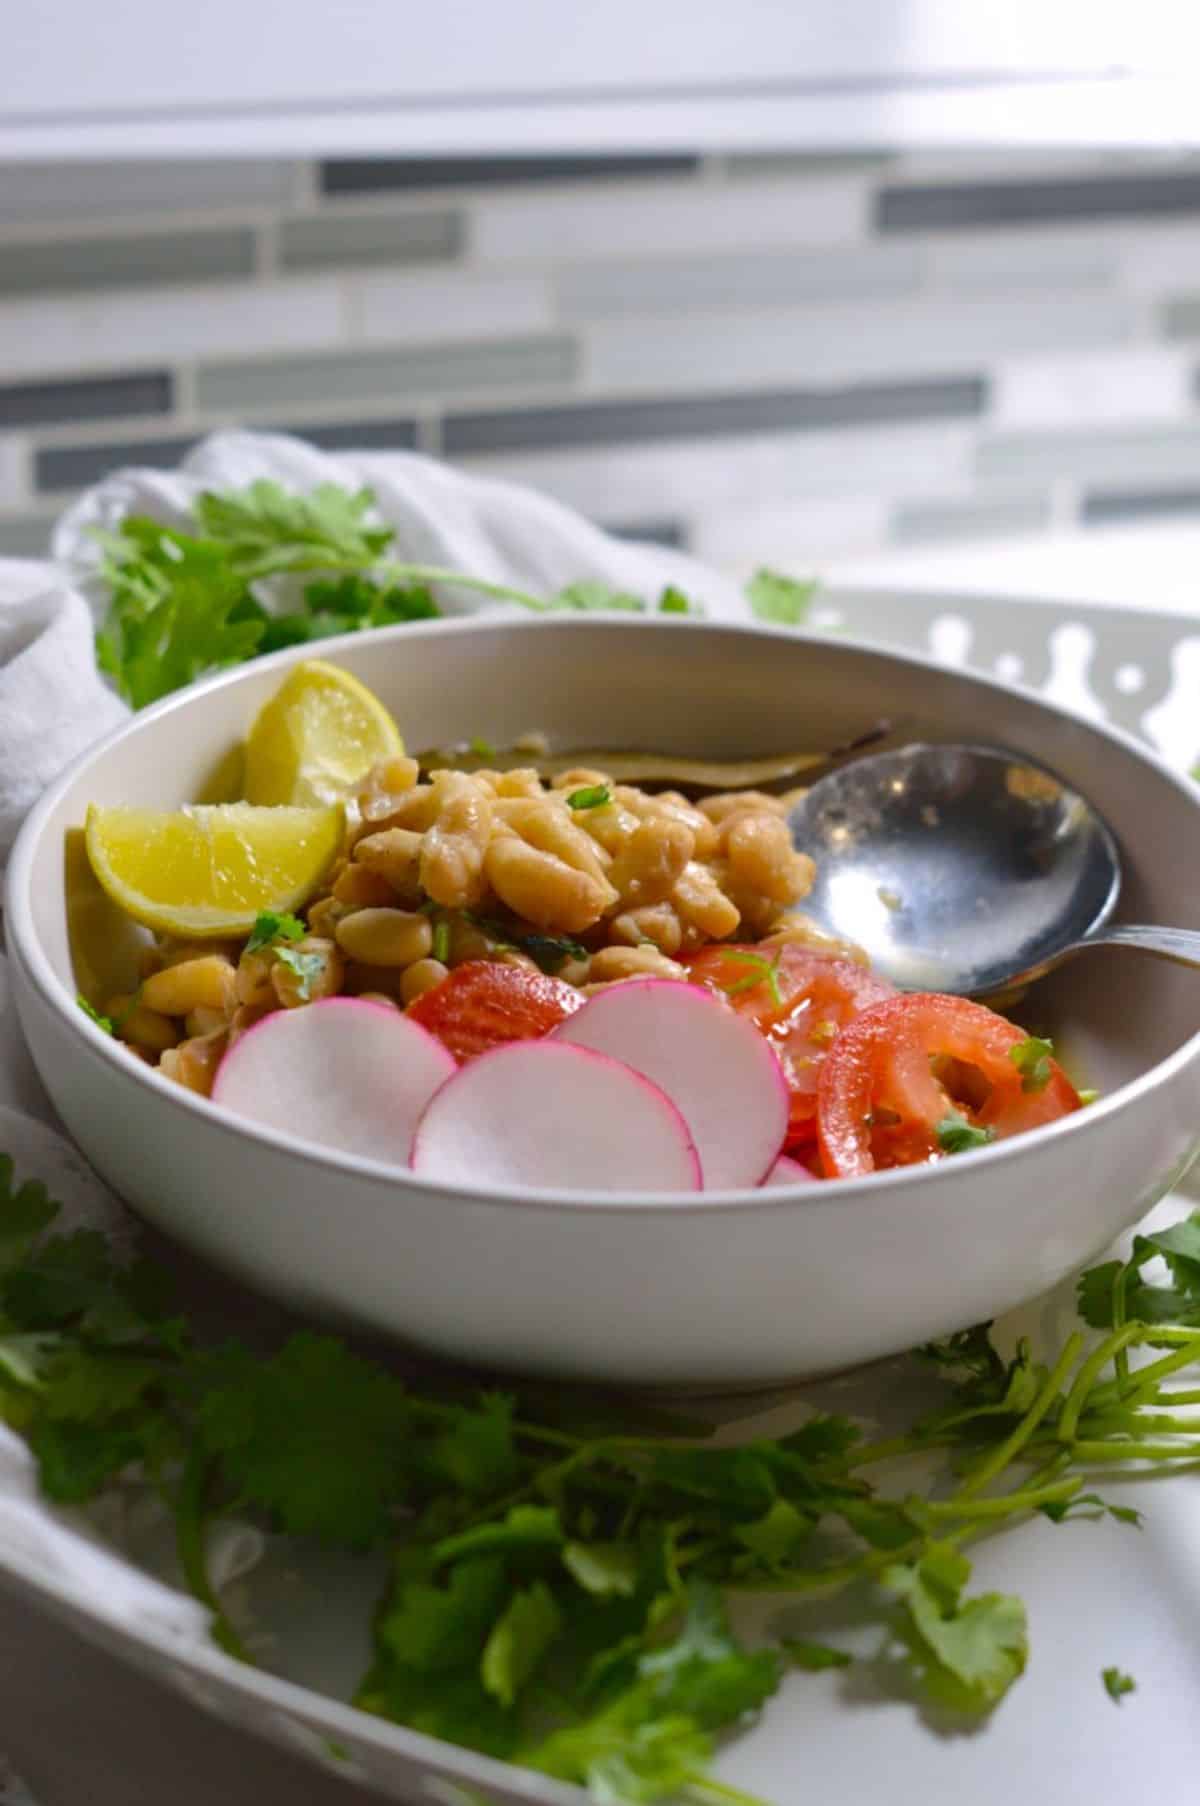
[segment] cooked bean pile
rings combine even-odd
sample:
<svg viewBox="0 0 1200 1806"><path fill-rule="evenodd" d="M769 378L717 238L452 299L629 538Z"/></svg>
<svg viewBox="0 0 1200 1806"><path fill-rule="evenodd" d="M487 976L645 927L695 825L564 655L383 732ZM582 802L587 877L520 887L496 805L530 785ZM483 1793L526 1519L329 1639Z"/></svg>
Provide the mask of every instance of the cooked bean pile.
<svg viewBox="0 0 1200 1806"><path fill-rule="evenodd" d="M647 793L586 767L567 771L545 784L534 769L491 772L434 771L423 781L416 761L399 756L376 766L348 808L346 840L327 890L306 909L306 936L289 944L287 959L273 945L247 951L244 944L163 942L146 953L143 982L137 996L110 999L107 1009L123 1038L180 1083L207 1094L220 1057L232 1040L268 1012L340 993L364 995L401 1009L441 981L455 964L482 958L543 967L586 991L636 976L686 977L677 956L718 940L818 939L804 918L786 914L811 888L812 862L793 848L785 817L795 798L748 791L717 793L693 803L678 792Z"/></svg>

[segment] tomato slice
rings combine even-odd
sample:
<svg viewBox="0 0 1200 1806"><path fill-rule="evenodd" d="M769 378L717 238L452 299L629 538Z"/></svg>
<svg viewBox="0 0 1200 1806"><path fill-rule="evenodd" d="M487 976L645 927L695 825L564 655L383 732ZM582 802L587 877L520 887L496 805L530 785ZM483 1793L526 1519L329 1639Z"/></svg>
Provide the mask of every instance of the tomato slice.
<svg viewBox="0 0 1200 1806"><path fill-rule="evenodd" d="M937 1129L951 1117L992 1138L1007 1138L1057 1119L1080 1108L1079 1095L1056 1061L1046 1058L1043 1082L1033 1089L1011 1055L1028 1038L1023 1030L980 1004L948 995L919 993L896 997L867 1009L841 1032L822 1066L818 1086L818 1142L824 1170L829 1177L861 1176L872 1171L941 1159L947 1151Z"/></svg>
<svg viewBox="0 0 1200 1806"><path fill-rule="evenodd" d="M816 1136L817 1089L821 1067L838 1033L861 1011L896 995L894 987L855 962L820 953L793 943L764 943L758 946L720 945L683 957L692 979L722 993L738 1012L748 1017L768 1039L780 1059L791 1094L786 1152L810 1147Z"/></svg>
<svg viewBox="0 0 1200 1806"><path fill-rule="evenodd" d="M461 1063L503 1043L541 1037L584 1004L581 991L562 980L526 968L489 961L466 961L409 1007L407 1014L441 1041Z"/></svg>

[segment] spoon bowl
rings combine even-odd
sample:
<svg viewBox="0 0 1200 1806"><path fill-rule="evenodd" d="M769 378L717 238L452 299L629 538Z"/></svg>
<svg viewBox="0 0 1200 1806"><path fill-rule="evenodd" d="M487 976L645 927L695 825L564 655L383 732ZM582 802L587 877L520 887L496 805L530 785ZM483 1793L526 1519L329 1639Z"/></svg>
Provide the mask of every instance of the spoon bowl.
<svg viewBox="0 0 1200 1806"><path fill-rule="evenodd" d="M817 781L790 815L795 843L816 860L816 880L803 908L823 926L864 948L873 967L904 989L946 991L968 996L993 995L1102 929L1116 907L1122 875L1116 840L1105 822L1081 795L1025 756L998 747L918 743L858 759Z"/></svg>

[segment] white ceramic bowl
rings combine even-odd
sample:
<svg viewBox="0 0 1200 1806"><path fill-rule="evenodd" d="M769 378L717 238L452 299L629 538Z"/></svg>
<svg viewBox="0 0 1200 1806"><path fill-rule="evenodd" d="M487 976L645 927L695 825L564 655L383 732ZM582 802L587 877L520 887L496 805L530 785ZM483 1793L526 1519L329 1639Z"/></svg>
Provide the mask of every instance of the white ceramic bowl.
<svg viewBox="0 0 1200 1806"><path fill-rule="evenodd" d="M361 1160L324 1154L238 1122L127 1057L76 1007L64 909L64 831L82 822L88 802L172 807L192 798L303 649L295 649L171 697L86 755L54 785L26 822L8 868L7 921L18 1008L39 1072L72 1134L100 1172L154 1224L223 1268L312 1315L382 1331L427 1350L516 1371L656 1386L751 1386L846 1367L995 1315L1051 1286L1143 1214L1180 1173L1200 1143L1200 977L1133 954L1092 954L1044 984L1036 1000L1080 1082L1100 1087L1102 1101L1065 1122L954 1161L817 1188L676 1196L499 1195L446 1187ZM1200 814L1194 792L1133 742L1003 686L864 646L764 630L656 620L494 618L397 628L327 643L320 649L376 688L415 747L478 735L501 744L536 726L564 746L639 746L701 756L759 755L845 742L885 715L910 737L993 741L1025 752L1089 795L1116 829L1127 870L1120 917L1200 927Z"/></svg>

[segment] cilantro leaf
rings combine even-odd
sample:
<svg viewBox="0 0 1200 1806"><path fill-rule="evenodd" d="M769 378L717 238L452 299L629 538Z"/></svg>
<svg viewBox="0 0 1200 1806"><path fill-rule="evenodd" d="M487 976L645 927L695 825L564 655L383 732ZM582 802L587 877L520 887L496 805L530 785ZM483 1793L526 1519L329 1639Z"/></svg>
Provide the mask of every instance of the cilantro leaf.
<svg viewBox="0 0 1200 1806"><path fill-rule="evenodd" d="M1029 1036L1012 1047L1009 1052L1009 1058L1022 1076L1022 1090L1028 1094L1043 1091L1051 1081L1053 1044L1048 1038Z"/></svg>
<svg viewBox="0 0 1200 1806"><path fill-rule="evenodd" d="M377 1541L389 1528L392 1507L401 1493L405 1466L404 1437L408 1418L402 1386L381 1370L351 1353L335 1338L301 1331L268 1361L238 1350L213 1357L210 1383L199 1404L199 1423L207 1449L220 1458L240 1500L258 1505L275 1515L285 1530L359 1548Z"/></svg>
<svg viewBox="0 0 1200 1806"><path fill-rule="evenodd" d="M90 1002L81 993L76 996L77 1005L92 1022L105 1033L111 1036L115 1035L115 1027L112 1019L96 1010Z"/></svg>
<svg viewBox="0 0 1200 1806"><path fill-rule="evenodd" d="M365 519L375 501L368 488L353 493L333 484L320 484L308 493L290 492L274 481L260 478L241 491L201 493L192 506L203 535L228 547L244 575L260 576L283 570L324 568L349 563L366 567L378 561L394 539L392 529L368 526Z"/></svg>
<svg viewBox="0 0 1200 1806"><path fill-rule="evenodd" d="M0 1154L0 1275L16 1266L28 1256L38 1239L59 1213L60 1206L49 1197L46 1187L40 1181L27 1180L17 1186L14 1179L14 1162L8 1154Z"/></svg>
<svg viewBox="0 0 1200 1806"><path fill-rule="evenodd" d="M645 612L645 599L616 589L598 580L580 580L561 590L551 601L552 608L585 612L600 611Z"/></svg>
<svg viewBox="0 0 1200 1806"><path fill-rule="evenodd" d="M799 1511L788 1499L776 1498L761 1518L737 1526L735 1532L738 1541L767 1568L777 1569L785 1565L799 1551L810 1536L813 1528L813 1519Z"/></svg>
<svg viewBox="0 0 1200 1806"><path fill-rule="evenodd" d="M1095 1519L1107 1515L1115 1521L1127 1524L1135 1528L1141 1528L1142 1520L1141 1513L1133 1507L1112 1505L1095 1493L1075 1494L1071 1499L1044 1502L1038 1508L1041 1514L1057 1524L1078 1517Z"/></svg>
<svg viewBox="0 0 1200 1806"><path fill-rule="evenodd" d="M784 1638L781 1647L793 1666L809 1672L818 1672L834 1668L844 1668L851 1665L854 1659L849 1652L827 1645L802 1639Z"/></svg>
<svg viewBox="0 0 1200 1806"><path fill-rule="evenodd" d="M551 1507L519 1505L511 1508L501 1520L483 1524L437 1543L434 1553L438 1563L457 1562L463 1558L540 1549L557 1550L564 1541L559 1512Z"/></svg>
<svg viewBox="0 0 1200 1806"><path fill-rule="evenodd" d="M581 1588L594 1595L632 1597L636 1590L639 1574L640 1561L637 1549L628 1543L588 1543L571 1540L562 1549L562 1562Z"/></svg>
<svg viewBox="0 0 1200 1806"><path fill-rule="evenodd" d="M571 792L566 799L569 807L574 810L586 810L607 805L611 800L611 791L605 783L589 786L585 786Z"/></svg>
<svg viewBox="0 0 1200 1806"><path fill-rule="evenodd" d="M513 1593L505 1610L492 1628L482 1655L480 1673L485 1690L507 1707L511 1708L563 1627L563 1612L544 1582L538 1581L532 1587Z"/></svg>
<svg viewBox="0 0 1200 1806"><path fill-rule="evenodd" d="M262 911L257 916L245 949L247 953L257 951L277 941L291 941L303 938L307 931L304 923L292 914L279 914L269 911Z"/></svg>
<svg viewBox="0 0 1200 1806"><path fill-rule="evenodd" d="M1116 1666L1110 1666L1102 1669L1102 1679L1105 1690L1112 1701L1119 1705L1125 1696L1135 1691L1137 1683L1132 1676L1124 1673Z"/></svg>
<svg viewBox="0 0 1200 1806"><path fill-rule="evenodd" d="M275 952L277 960L295 974L298 980L297 989L300 999L306 1002L311 1000L314 985L321 977L325 969L325 959L322 953L314 951L307 952L285 945L276 945Z"/></svg>
<svg viewBox="0 0 1200 1806"><path fill-rule="evenodd" d="M463 1666L476 1670L496 1620L504 1608L509 1590L503 1560L490 1555L458 1563L451 1569L444 1584L434 1584L428 1567L420 1567L420 1551L414 1551L412 1565L418 1570L412 1579L407 1578L405 1556L400 1556L400 1583L377 1628L380 1641L403 1665L422 1672L443 1673Z"/></svg>
<svg viewBox="0 0 1200 1806"><path fill-rule="evenodd" d="M779 625L798 626L806 619L817 584L815 580L799 581L762 567L754 575L746 587L746 596L756 617L761 620Z"/></svg>
<svg viewBox="0 0 1200 1806"><path fill-rule="evenodd" d="M1022 1602L1014 1596L988 1592L965 1600L961 1592L971 1574L970 1562L948 1544L930 1543L918 1563L893 1565L884 1572L883 1583L903 1601L897 1628L918 1676L933 1697L957 1710L980 1713L996 1703L1025 1667L1028 1649L1025 1612Z"/></svg>
<svg viewBox="0 0 1200 1806"><path fill-rule="evenodd" d="M668 586L661 592L657 605L657 612L665 614L702 615L704 611L702 607L675 586Z"/></svg>
<svg viewBox="0 0 1200 1806"><path fill-rule="evenodd" d="M995 1129L990 1127L976 1127L960 1114L950 1113L937 1124L935 1133L940 1147L948 1154L957 1154L986 1146L995 1140Z"/></svg>

